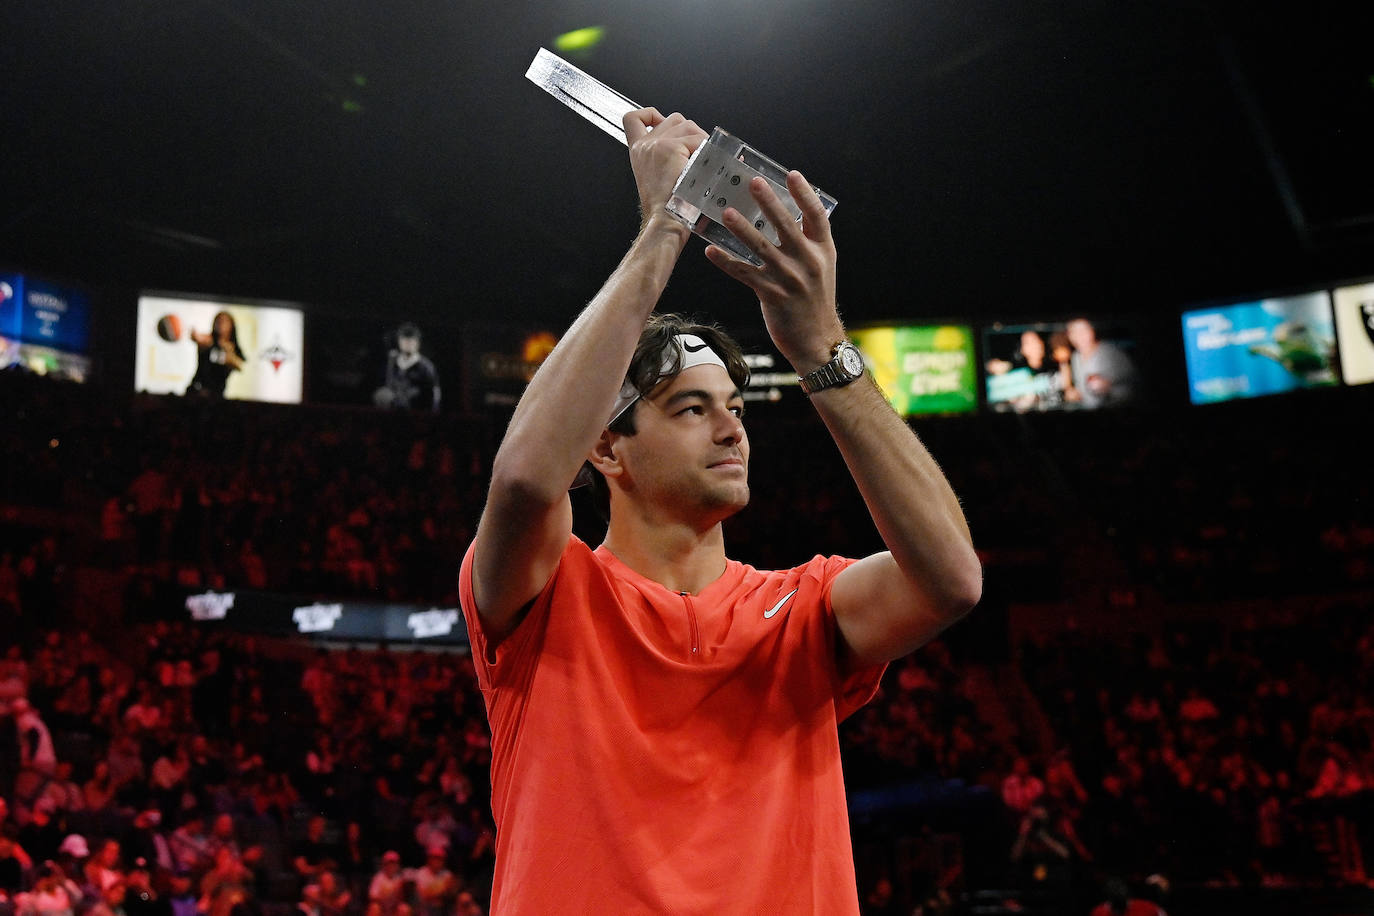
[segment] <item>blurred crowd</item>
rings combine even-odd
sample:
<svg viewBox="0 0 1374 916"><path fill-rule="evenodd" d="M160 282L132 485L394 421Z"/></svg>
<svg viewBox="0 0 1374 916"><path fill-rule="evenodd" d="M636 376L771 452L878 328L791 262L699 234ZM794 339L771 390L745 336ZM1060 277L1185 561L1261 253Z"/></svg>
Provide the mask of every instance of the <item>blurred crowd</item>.
<svg viewBox="0 0 1374 916"><path fill-rule="evenodd" d="M35 648L8 647L0 672L0 909L21 914L124 913L220 916L297 908L310 916L471 916L480 912L489 890L494 834L488 807L489 738L471 666L463 656L375 651L300 653L300 649L166 622L134 629L118 650L77 633L50 632Z"/></svg>
<svg viewBox="0 0 1374 916"><path fill-rule="evenodd" d="M212 916L299 908L311 916L464 916L482 911L490 878L489 735L470 664L462 655L356 649L319 652L175 622L188 589L264 589L301 595L455 604L457 564L476 523L499 421L447 415L114 397L91 387L0 377L7 435L0 438L0 615L7 652L0 664L0 912ZM1194 603L1364 590L1373 586L1374 524L1367 476L1340 439L1297 401L1158 416L1112 412L936 419L920 431L960 494L995 589L974 620L891 668L876 699L842 726L847 778L855 789L932 779L998 799L997 824L966 827L1012 881L1166 872L1181 881L1264 885L1368 882L1374 752L1370 680L1374 651L1367 596L1319 619L1157 622L1089 636L1062 624L991 650L1010 601L1071 601L1100 583ZM732 554L761 567L795 565L816 548L857 556L880 547L841 463L803 404L756 408L752 507L727 525ZM968 879L957 867L942 869L935 897ZM596 522L577 499L579 534L596 539Z"/></svg>
<svg viewBox="0 0 1374 916"><path fill-rule="evenodd" d="M1061 746L1025 775L1019 788L1003 785L1011 809L1023 814L1037 807L1049 834L1076 856L1112 871L1147 861L1185 881L1274 886L1297 884L1369 884L1371 869L1364 859L1374 840L1374 626L1367 603L1329 610L1318 619L1247 620L1233 626L1202 619L1152 635L1120 640L1072 632L1039 636L1023 644L1019 666L1036 693Z"/></svg>

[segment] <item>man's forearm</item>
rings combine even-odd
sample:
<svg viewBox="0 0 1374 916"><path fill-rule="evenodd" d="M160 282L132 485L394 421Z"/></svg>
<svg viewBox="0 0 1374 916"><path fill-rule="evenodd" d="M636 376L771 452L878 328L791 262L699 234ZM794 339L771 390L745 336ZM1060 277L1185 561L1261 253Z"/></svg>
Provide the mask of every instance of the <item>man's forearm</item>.
<svg viewBox="0 0 1374 916"><path fill-rule="evenodd" d="M977 601L981 586L981 569L961 507L939 466L912 430L896 414L871 378L866 376L848 385L817 392L811 399L841 451L881 537L905 577L933 605L931 609L957 617Z"/></svg>
<svg viewBox="0 0 1374 916"><path fill-rule="evenodd" d="M649 217L624 258L595 297L581 313L534 376L519 403L495 459L492 477L519 480L524 487L535 487L551 501L566 491L607 421L607 414L618 392L646 320L664 290L689 232L670 217L665 214Z"/></svg>

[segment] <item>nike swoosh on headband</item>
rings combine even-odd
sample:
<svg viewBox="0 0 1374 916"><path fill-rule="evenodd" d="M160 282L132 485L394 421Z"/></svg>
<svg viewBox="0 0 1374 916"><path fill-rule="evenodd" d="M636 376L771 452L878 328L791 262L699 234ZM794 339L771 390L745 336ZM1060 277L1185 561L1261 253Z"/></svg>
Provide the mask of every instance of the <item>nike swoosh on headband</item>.
<svg viewBox="0 0 1374 916"><path fill-rule="evenodd" d="M658 381L675 374L700 365L717 365L729 372L723 360L700 336L685 333L675 335L664 349ZM606 425L610 425L643 395L626 379L617 397Z"/></svg>

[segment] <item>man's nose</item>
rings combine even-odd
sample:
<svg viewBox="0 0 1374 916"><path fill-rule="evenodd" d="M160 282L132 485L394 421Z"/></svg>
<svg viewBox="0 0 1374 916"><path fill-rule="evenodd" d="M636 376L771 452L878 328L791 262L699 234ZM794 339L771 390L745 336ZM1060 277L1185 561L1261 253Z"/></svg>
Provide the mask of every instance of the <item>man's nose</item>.
<svg viewBox="0 0 1374 916"><path fill-rule="evenodd" d="M717 440L725 442L737 442L743 438L744 432L741 418L732 410L726 409L721 412L721 418L717 425Z"/></svg>

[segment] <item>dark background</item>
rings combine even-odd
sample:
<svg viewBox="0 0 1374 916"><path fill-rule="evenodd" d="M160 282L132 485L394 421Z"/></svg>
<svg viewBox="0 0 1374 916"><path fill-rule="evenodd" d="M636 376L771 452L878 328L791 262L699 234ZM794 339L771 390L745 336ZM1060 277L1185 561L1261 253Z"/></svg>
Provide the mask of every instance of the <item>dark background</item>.
<svg viewBox="0 0 1374 916"><path fill-rule="evenodd" d="M1082 311L1174 314L1189 303L1364 276L1374 270L1374 87L1369 4L1298 4L908 0L631 3L363 2L359 0L21 0L0 10L0 261L108 290L167 289L301 300L321 313L450 323L491 314L565 325L620 256L636 226L635 196L622 148L523 79L535 51L572 28L603 25L606 38L577 64L634 99L727 128L835 195L841 303L850 321L913 317L1036 318ZM747 294L708 266L694 242L667 304L703 308L730 324L752 307ZM114 294L106 316L127 306Z"/></svg>

